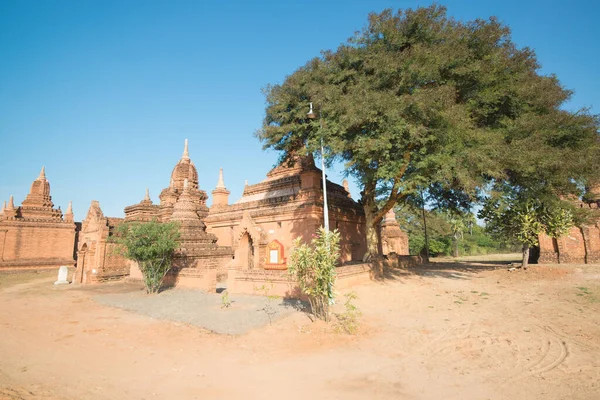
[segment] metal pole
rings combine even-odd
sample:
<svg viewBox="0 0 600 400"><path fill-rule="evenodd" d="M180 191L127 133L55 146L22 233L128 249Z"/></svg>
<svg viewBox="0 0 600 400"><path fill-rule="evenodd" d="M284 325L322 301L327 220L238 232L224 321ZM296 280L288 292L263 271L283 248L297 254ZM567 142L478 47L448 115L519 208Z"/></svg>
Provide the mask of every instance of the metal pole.
<svg viewBox="0 0 600 400"><path fill-rule="evenodd" d="M326 173L325 169L324 156L323 139L321 136L321 154L322 174L323 188L324 210L324 227L326 232L329 232L329 226L328 205L327 201L326 178ZM321 123L321 130L322 128L322 121Z"/></svg>
<svg viewBox="0 0 600 400"><path fill-rule="evenodd" d="M323 133L322 108L319 116L320 128L319 130L320 134L321 154L321 163L322 177L324 209L323 213L324 219L324 228L327 233L329 232L329 223L328 208L327 199L326 176L326 172L324 158ZM307 114L307 118L314 120L316 116L313 111L313 104L314 103L310 102L310 108Z"/></svg>
<svg viewBox="0 0 600 400"><path fill-rule="evenodd" d="M322 115L319 115L320 120L321 146L321 158L322 174L323 190L324 212L323 210L324 218L324 227L326 234L326 243L328 254L330 249L329 244L329 225L328 206L327 199L326 178L326 174L324 158L323 134L322 127ZM330 281L328 289L328 301L329 305L335 304L335 302L332 283Z"/></svg>

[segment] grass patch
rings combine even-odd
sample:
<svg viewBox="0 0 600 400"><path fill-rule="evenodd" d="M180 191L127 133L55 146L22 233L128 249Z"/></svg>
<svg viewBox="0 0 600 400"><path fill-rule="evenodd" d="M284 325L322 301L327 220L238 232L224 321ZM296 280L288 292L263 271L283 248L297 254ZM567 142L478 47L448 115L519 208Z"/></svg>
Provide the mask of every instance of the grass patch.
<svg viewBox="0 0 600 400"><path fill-rule="evenodd" d="M584 286L576 288L580 291L574 294L579 297L583 297L589 301L590 302L595 303L600 302L600 301L588 287L582 287Z"/></svg>

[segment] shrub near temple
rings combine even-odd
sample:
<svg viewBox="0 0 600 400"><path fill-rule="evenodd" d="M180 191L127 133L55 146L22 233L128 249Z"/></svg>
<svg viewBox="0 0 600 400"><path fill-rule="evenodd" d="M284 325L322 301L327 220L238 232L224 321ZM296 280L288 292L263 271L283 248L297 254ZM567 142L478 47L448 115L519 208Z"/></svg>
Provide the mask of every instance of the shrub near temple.
<svg viewBox="0 0 600 400"><path fill-rule="evenodd" d="M307 296L311 307L311 311L316 318L322 319L328 322L330 315L329 306L334 298L333 288L335 279L335 267L340 255L340 249L339 245L340 235L338 231L330 232L321 227L310 244L302 243L302 238L297 238L293 243L293 249L290 256L289 272L297 281L301 291Z"/></svg>
<svg viewBox="0 0 600 400"><path fill-rule="evenodd" d="M126 258L137 262L142 274L147 293L157 293L160 289L165 276L171 268L173 254L179 243L179 226L175 223L160 223L156 221L149 222L129 222L119 225L111 241L117 245L117 251Z"/></svg>

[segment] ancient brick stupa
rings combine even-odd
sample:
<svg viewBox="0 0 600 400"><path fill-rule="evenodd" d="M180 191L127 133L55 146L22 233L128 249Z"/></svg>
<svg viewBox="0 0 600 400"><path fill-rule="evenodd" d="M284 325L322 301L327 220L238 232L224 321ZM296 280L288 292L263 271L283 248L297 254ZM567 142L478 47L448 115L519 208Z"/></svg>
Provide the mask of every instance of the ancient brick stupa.
<svg viewBox="0 0 600 400"><path fill-rule="evenodd" d="M194 191L189 186L187 179L184 179L182 190L173 208L171 221L179 224L180 234L180 247L176 252L173 262L174 268L170 276L176 280L179 285L197 286L209 291L216 290L216 277L218 268L224 269L234 255L230 247L223 247L216 245L217 237L206 232L206 228L197 211L198 205L195 201Z"/></svg>
<svg viewBox="0 0 600 400"><path fill-rule="evenodd" d="M176 280L179 285L189 285L203 288L207 290L213 290L216 283L216 268L223 268L232 260L233 254L231 248L217 245L217 236L206 232L206 227L203 221L209 211L206 205L207 193L199 188L198 175L196 167L189 157L188 142L186 138L182 157L175 166L171 174L169 186L160 192L160 205L154 205L146 191L146 196L140 203L125 207L125 221L145 221L156 220L162 222L175 222L179 224L180 230L180 247L176 252L173 264L174 268L168 279ZM132 270L132 276L139 276L138 271Z"/></svg>
<svg viewBox="0 0 600 400"><path fill-rule="evenodd" d="M382 254L387 255L393 254L400 255L405 255L409 254L408 235L403 231L401 229L398 223L393 209L390 209L385 215L381 225L381 234Z"/></svg>
<svg viewBox="0 0 600 400"><path fill-rule="evenodd" d="M170 221L174 210L174 206L183 192L184 182L187 180L189 200L193 204L194 212L202 219L208 215L208 208L206 205L207 193L199 188L198 175L196 168L189 156L188 143L187 139L185 139L183 155L172 171L169 186L161 191L159 196L160 200L160 205L154 205L146 191L146 196L140 203L125 207L125 221L149 221L155 219L164 222Z"/></svg>
<svg viewBox="0 0 600 400"><path fill-rule="evenodd" d="M37 179L33 181L29 192L21 206L15 207L12 195L0 215L0 268L21 268L58 267L62 265L71 266L75 263L74 259L75 227L71 203L64 217L60 208L54 208L50 193L50 185L46 177L45 169L43 166Z"/></svg>
<svg viewBox="0 0 600 400"><path fill-rule="evenodd" d="M185 141L183 154L181 158L174 168L172 172L169 186L161 191L159 196L160 200L160 212L161 220L166 221L170 220L174 205L183 191L184 183L187 179L190 198L196 209L195 211L201 219L205 218L208 214L208 208L205 203L208 197L205 191L199 189L198 174L195 166L189 156L187 138Z"/></svg>
<svg viewBox="0 0 600 400"><path fill-rule="evenodd" d="M217 239L215 235L206 233L206 226L197 213L197 205L191 192L187 179L184 180L183 189L177 201L174 206L170 220L179 224L180 228L180 255L191 257L201 257L205 254L207 250L213 250L219 247L216 245Z"/></svg>

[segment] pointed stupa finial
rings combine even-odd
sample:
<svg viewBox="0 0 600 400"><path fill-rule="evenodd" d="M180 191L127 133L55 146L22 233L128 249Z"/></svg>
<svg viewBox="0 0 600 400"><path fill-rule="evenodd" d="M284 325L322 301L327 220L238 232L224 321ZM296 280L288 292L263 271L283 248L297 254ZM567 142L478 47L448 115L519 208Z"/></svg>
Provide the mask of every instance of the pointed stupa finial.
<svg viewBox="0 0 600 400"><path fill-rule="evenodd" d="M245 180L245 186L248 186L248 180Z"/></svg>
<svg viewBox="0 0 600 400"><path fill-rule="evenodd" d="M145 201L149 201L150 199L149 190L150 189L146 188L145 198L144 199Z"/></svg>
<svg viewBox="0 0 600 400"><path fill-rule="evenodd" d="M185 139L184 146L184 151L182 156L182 160L189 160L188 143L188 139Z"/></svg>
<svg viewBox="0 0 600 400"><path fill-rule="evenodd" d="M396 215L394 209L392 208L384 215L383 222L385 224L397 224Z"/></svg>
<svg viewBox="0 0 600 400"><path fill-rule="evenodd" d="M349 184L347 179L344 179L342 182L343 187L346 192L348 197L351 198L351 192L350 194Z"/></svg>
<svg viewBox="0 0 600 400"><path fill-rule="evenodd" d="M72 201L69 201L69 204L65 214L73 214L72 205Z"/></svg>
<svg viewBox="0 0 600 400"><path fill-rule="evenodd" d="M14 210L14 202L13 195L11 195L9 199L8 205L6 209L7 210Z"/></svg>
<svg viewBox="0 0 600 400"><path fill-rule="evenodd" d="M187 190L188 188L188 179L186 179L188 178L184 179L183 190Z"/></svg>
<svg viewBox="0 0 600 400"><path fill-rule="evenodd" d="M219 176L218 181L216 187L217 188L225 188L223 174L223 168L220 168L219 172Z"/></svg>
<svg viewBox="0 0 600 400"><path fill-rule="evenodd" d="M6 201L4 201L2 207L1 211L0 209L0 214L3 214L6 209Z"/></svg>
<svg viewBox="0 0 600 400"><path fill-rule="evenodd" d="M37 179L38 180L40 180L45 181L46 179L45 170L45 166L42 166L42 168L40 172L40 174Z"/></svg>

